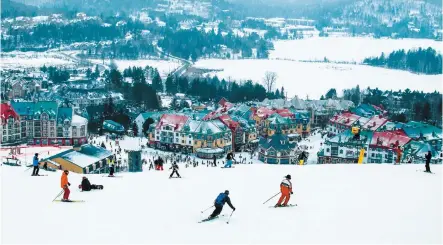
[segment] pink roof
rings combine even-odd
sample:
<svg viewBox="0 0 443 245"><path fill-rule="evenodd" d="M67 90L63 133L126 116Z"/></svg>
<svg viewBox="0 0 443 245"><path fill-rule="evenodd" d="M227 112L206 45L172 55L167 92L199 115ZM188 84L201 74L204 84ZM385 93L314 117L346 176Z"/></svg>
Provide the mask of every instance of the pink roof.
<svg viewBox="0 0 443 245"><path fill-rule="evenodd" d="M234 106L234 105L229 102L224 98L222 98L219 102L220 107L216 110L208 113L202 120L212 120L225 113L231 108Z"/></svg>
<svg viewBox="0 0 443 245"><path fill-rule="evenodd" d="M4 123L8 118L12 117L16 120L20 119L18 115L11 106L6 103L1 103L0 111L1 115L1 122Z"/></svg>
<svg viewBox="0 0 443 245"><path fill-rule="evenodd" d="M364 129L368 129L372 131L374 131L376 130L385 124L389 120L386 118L384 118L380 115L376 115L378 116L373 116L367 123L362 126Z"/></svg>
<svg viewBox="0 0 443 245"><path fill-rule="evenodd" d="M344 112L340 114L333 117L329 120L332 123L336 123L347 126L352 126L355 122L361 118L361 117L352 113L348 112Z"/></svg>
<svg viewBox="0 0 443 245"><path fill-rule="evenodd" d="M265 107L261 107L256 111L256 115L261 118L266 118L275 113L276 112L271 109Z"/></svg>
<svg viewBox="0 0 443 245"><path fill-rule="evenodd" d="M408 143L408 142L412 139L407 136L403 130L396 130L396 131L374 132L373 135L370 145L372 147L376 147L392 149L401 146L401 147Z"/></svg>
<svg viewBox="0 0 443 245"><path fill-rule="evenodd" d="M187 121L189 117L182 115L168 114L164 114L160 119L156 126L156 129L160 129L162 125L163 126L166 125L172 126L175 131L177 131L181 129Z"/></svg>
<svg viewBox="0 0 443 245"><path fill-rule="evenodd" d="M286 109L277 109L274 111L280 115L280 116L285 117L289 117L293 118L294 116L294 112L293 114L290 110Z"/></svg>
<svg viewBox="0 0 443 245"><path fill-rule="evenodd" d="M223 115L217 118L219 119L219 120L228 127L232 130L235 130L239 125L239 123L235 121L228 115Z"/></svg>

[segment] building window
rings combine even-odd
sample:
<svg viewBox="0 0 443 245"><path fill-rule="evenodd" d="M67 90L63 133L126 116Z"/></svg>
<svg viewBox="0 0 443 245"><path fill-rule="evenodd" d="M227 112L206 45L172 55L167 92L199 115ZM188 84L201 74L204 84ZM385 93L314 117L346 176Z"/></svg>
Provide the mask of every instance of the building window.
<svg viewBox="0 0 443 245"><path fill-rule="evenodd" d="M72 128L72 133L73 137L76 137L77 135L77 128L78 127L74 126Z"/></svg>

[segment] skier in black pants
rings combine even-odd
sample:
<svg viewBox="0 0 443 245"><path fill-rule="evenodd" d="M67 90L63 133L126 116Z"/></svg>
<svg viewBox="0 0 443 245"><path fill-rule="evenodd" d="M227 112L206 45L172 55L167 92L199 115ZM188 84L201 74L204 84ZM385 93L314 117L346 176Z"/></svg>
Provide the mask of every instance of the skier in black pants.
<svg viewBox="0 0 443 245"><path fill-rule="evenodd" d="M35 153L35 155L33 159L33 171L32 176L39 176L39 164L38 153Z"/></svg>
<svg viewBox="0 0 443 245"><path fill-rule="evenodd" d="M429 152L425 155L426 161L425 167L426 169L425 173L426 172L432 173L431 172L430 167L430 163L432 156L431 151L427 151Z"/></svg>
<svg viewBox="0 0 443 245"><path fill-rule="evenodd" d="M169 169L173 169L173 170L169 178L172 178L174 174L175 172L177 176L179 178L181 178L181 177L178 172L179 167L178 166L175 161L172 165L173 166Z"/></svg>
<svg viewBox="0 0 443 245"><path fill-rule="evenodd" d="M216 167L217 165L217 159L215 153L213 156L213 166Z"/></svg>
<svg viewBox="0 0 443 245"><path fill-rule="evenodd" d="M224 193L220 193L216 199L214 203L215 209L212 214L208 217L208 219L212 219L218 216L221 212L225 203L229 203L228 204L232 209L234 211L236 210L234 206L232 204L229 197L229 192L227 189Z"/></svg>

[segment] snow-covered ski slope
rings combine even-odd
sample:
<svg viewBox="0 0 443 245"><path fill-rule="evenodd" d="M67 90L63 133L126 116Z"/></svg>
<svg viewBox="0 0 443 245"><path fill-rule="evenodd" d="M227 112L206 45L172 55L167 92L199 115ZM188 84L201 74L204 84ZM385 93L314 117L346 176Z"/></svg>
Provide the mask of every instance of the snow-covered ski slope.
<svg viewBox="0 0 443 245"><path fill-rule="evenodd" d="M180 173L184 179L168 179L169 171L146 171L142 173L124 173L122 178L104 178L99 175L89 176L91 183L104 185L103 191L80 192L77 188L83 175L72 174L68 177L71 184L71 199L87 201L83 203L55 203L51 201L60 190L60 172L51 173L46 177L32 177L20 167L2 166L2 243L55 243L59 244L74 243L126 244L133 243L161 244L166 243L292 243L333 243L337 244L354 243L442 243L442 166L433 166L434 175L416 171L425 167L420 165L329 165L275 166L260 164L247 165L236 165L234 169L222 169L203 166L187 168L180 164ZM228 225L226 221L231 211L227 204L222 213L228 216L201 224L196 223L209 215L211 210L201 215L200 211L210 206L218 194L226 189L230 190L233 205L237 208ZM289 203L298 203L297 207L276 209L268 207L276 203L277 197L266 204L261 203L279 191L280 182L285 174L291 174L295 193Z"/></svg>

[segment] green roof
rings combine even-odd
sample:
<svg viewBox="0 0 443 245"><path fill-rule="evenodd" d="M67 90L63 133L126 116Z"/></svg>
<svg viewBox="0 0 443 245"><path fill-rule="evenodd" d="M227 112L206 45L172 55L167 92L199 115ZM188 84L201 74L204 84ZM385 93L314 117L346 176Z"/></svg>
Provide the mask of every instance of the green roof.
<svg viewBox="0 0 443 245"><path fill-rule="evenodd" d="M21 116L33 116L35 120L40 118L41 114L46 113L47 113L50 119L52 120L56 119L58 110L58 106L56 102L54 101L41 101L37 102L12 102L11 105L16 112Z"/></svg>
<svg viewBox="0 0 443 245"><path fill-rule="evenodd" d="M289 144L288 137L278 132L273 135L267 138L261 138L259 142L259 146L262 148L268 149L273 148L277 151L284 151L293 149L295 145L290 143Z"/></svg>
<svg viewBox="0 0 443 245"><path fill-rule="evenodd" d="M61 107L63 108L58 108L58 113L57 120L58 122L56 123L61 123L67 119L70 121L72 121L73 109L71 108Z"/></svg>

